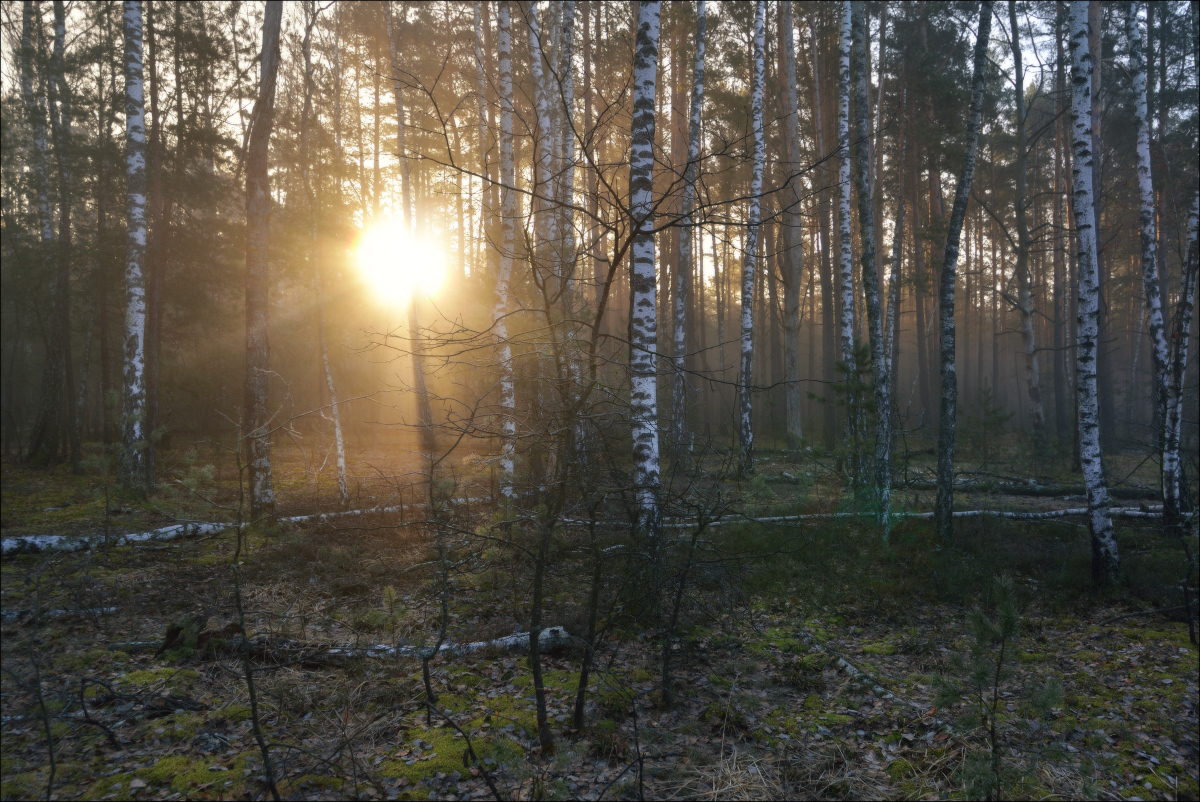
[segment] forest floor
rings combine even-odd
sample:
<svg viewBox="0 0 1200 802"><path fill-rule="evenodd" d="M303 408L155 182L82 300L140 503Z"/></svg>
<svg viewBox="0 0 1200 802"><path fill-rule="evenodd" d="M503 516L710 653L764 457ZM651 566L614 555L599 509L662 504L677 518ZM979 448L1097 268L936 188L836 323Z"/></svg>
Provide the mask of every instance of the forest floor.
<svg viewBox="0 0 1200 802"><path fill-rule="evenodd" d="M253 668L259 717L280 794L293 799L458 799L502 797L532 799L962 798L990 763L989 742L966 701L945 705L938 692L970 671L973 607L992 605L992 577L1011 575L1021 616L997 689L999 768L1005 798L1198 799L1200 658L1184 623L1166 609L1178 604L1182 552L1145 522L1118 522L1126 573L1121 586L1099 593L1090 589L1086 532L1076 520L1035 523L974 519L960 520L953 548L937 548L926 520L900 523L886 544L869 522L835 521L773 526L745 523L713 530L721 564L697 567L677 638L622 615L623 568L605 569L605 606L582 732L570 727L582 652L570 649L543 658L555 752L538 749L528 658L494 651L436 658L429 666L439 714L426 708L420 660L401 657L321 661L328 647L435 640L445 595L449 641L482 641L524 628L530 570L513 549L483 548L441 584L428 538L377 514L346 524L313 522L247 533L238 571L246 628L255 637L311 647L300 658L257 662ZM200 614L214 633L237 621L231 565L236 535L224 534L154 545L5 557L0 569L3 659L0 692L3 799L80 799L266 798L265 770L254 735L244 664L237 656L181 648L155 654L167 628ZM190 451L167 466L176 479L144 504L118 503L100 472L81 477L3 464L3 536L145 531L177 520L229 520L237 495L228 467ZM764 515L842 509L835 484L816 462L795 464L767 456L746 495ZM545 623L583 634L591 566L567 536L555 541ZM332 509L329 469L319 473L303 456L282 448L275 453L281 515ZM357 465L356 505L385 504L402 496L403 472L381 459ZM1060 497L998 495L994 490L963 493L958 508L1042 509L1080 504ZM927 466L914 459L899 505L928 509ZM676 699L664 709L660 681L664 647L671 658ZM1131 454L1110 472L1152 481ZM1011 462L982 466L1001 478L1028 470ZM1060 695L1042 693L1056 679Z"/></svg>

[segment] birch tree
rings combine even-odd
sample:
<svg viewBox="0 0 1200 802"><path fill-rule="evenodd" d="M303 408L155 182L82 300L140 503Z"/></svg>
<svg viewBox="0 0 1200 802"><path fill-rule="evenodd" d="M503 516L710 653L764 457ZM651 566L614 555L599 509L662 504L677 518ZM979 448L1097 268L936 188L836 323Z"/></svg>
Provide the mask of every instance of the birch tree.
<svg viewBox="0 0 1200 802"><path fill-rule="evenodd" d="M1026 124L1027 112L1024 94L1024 75L1016 6L1016 0L1009 0L1010 40L1014 69L1014 96L1016 115L1016 167L1015 194L1017 241L1016 277L1018 286L1018 307L1024 354L1024 360L1031 424L1035 450L1040 451L1045 440L1045 417L1040 384L1040 373L1035 333L1031 275L1029 266L1030 240L1026 207L1027 167L1028 160Z"/></svg>
<svg viewBox="0 0 1200 802"><path fill-rule="evenodd" d="M312 34L317 16L314 0L305 0L305 22L302 50L304 62L304 93L300 132L300 165L308 209L308 224L310 244L310 255L314 279L318 335L322 370L330 401L330 409L334 429L339 507L345 510L349 505L344 439L338 397L330 363L326 333L322 268L320 257L318 229L318 204L311 177L310 129L313 123L314 64L312 58ZM338 160L342 156L338 147Z"/></svg>
<svg viewBox="0 0 1200 802"><path fill-rule="evenodd" d="M270 374L268 328L269 296L269 221L272 201L269 178L269 143L273 127L276 78L278 72L282 1L269 0L264 10L259 92L252 113L246 156L246 291L245 295L246 335L246 363L243 418L243 435L245 439L252 517L256 518L273 512L274 498L269 431L271 418L268 408L268 390Z"/></svg>
<svg viewBox="0 0 1200 802"><path fill-rule="evenodd" d="M837 274L837 289L840 306L839 337L841 351L840 356L844 366L844 380L847 385L847 428L846 441L851 450L849 472L853 483L857 485L859 478L856 453L857 418L853 384L856 378L854 348L855 328L851 222L851 162L849 132L851 19L851 0L841 2L841 27L839 41L838 145L839 192L838 201L839 269Z"/></svg>
<svg viewBox="0 0 1200 802"><path fill-rule="evenodd" d="M687 387L685 363L688 348L687 337L687 310L689 299L690 277L693 272L693 218L699 163L700 128L705 76L706 20L706 0L699 0L696 5L696 30L688 141L688 159L684 173L679 260L675 273L675 286L673 310L673 349L675 370L672 403L672 441L675 459L679 459L687 449L685 445L685 426Z"/></svg>
<svg viewBox="0 0 1200 802"><path fill-rule="evenodd" d="M644 0L639 5L634 60L630 163L630 222L633 232L630 250L630 284L632 308L630 368L634 479L638 508L638 527L646 537L657 538L661 524L658 503L660 475L656 361L657 337L657 306L653 207L652 192L660 18L660 1Z"/></svg>
<svg viewBox="0 0 1200 802"><path fill-rule="evenodd" d="M800 225L800 201L802 194L799 175L801 170L796 65L793 25L792 2L779 4L779 48L781 65L784 151L787 162L787 184L782 196L784 207L781 217L781 235L783 248L784 316L785 422L788 448L798 448L803 435L802 416L803 395L800 371L800 317L803 237Z"/></svg>
<svg viewBox="0 0 1200 802"><path fill-rule="evenodd" d="M752 411L753 364L753 296L757 249L761 219L761 198L765 157L765 134L763 124L763 86L765 74L764 43L765 2L756 2L753 35L753 53L751 94L753 141L752 172L747 214L747 232L745 237L741 289L741 351L739 393L740 452L739 473L744 476L754 473Z"/></svg>
<svg viewBox="0 0 1200 802"><path fill-rule="evenodd" d="M861 250L861 271L870 342L877 425L874 455L874 486L885 538L889 532L891 413L890 386L887 352L885 346L876 261L873 198L871 183L871 161L867 95L867 75L866 16L862 1L852 4L852 57L855 104L855 187L857 191Z"/></svg>
<svg viewBox="0 0 1200 802"><path fill-rule="evenodd" d="M1088 498L1089 526L1091 537L1093 579L1099 586L1113 579L1119 567L1119 557L1109 507L1100 440L1100 401L1097 385L1098 329L1099 304L1097 247L1093 183L1094 144L1092 126L1092 57L1089 45L1088 3L1072 3L1069 7L1068 45L1071 62L1072 99L1071 118L1073 209L1078 247L1078 298L1076 392L1081 464Z"/></svg>
<svg viewBox="0 0 1200 802"><path fill-rule="evenodd" d="M940 273L939 304L941 398L937 461L937 492L935 504L935 530L940 541L949 542L953 536L953 505L955 430L957 406L957 380L955 360L955 324L954 313L956 268L960 238L971 190L981 121L985 87L985 70L993 7L991 0L983 0L980 4L976 46L974 50L971 104L968 119L964 160L958 181L947 234L947 241Z"/></svg>
<svg viewBox="0 0 1200 802"><path fill-rule="evenodd" d="M510 504L514 496L513 483L516 433L514 380L511 347L508 339L507 322L509 285L514 261L515 231L520 212L518 195L516 191L513 145L513 88L511 54L511 10L509 0L501 0L498 10L498 34L497 38L499 83L501 107L500 124L501 240L501 247L494 302L493 321L499 359L501 423L500 491L506 502Z"/></svg>
<svg viewBox="0 0 1200 802"><path fill-rule="evenodd" d="M1181 500L1180 485L1182 467L1180 453L1182 435L1184 374L1187 367L1191 328L1200 270L1200 191L1196 192L1188 222L1188 245L1184 265L1179 304L1175 313L1170 340L1168 359L1169 370L1164 420L1162 466L1162 484L1164 504L1164 526L1169 530L1181 530L1180 504Z"/></svg>
<svg viewBox="0 0 1200 802"><path fill-rule="evenodd" d="M1157 226L1150 146L1150 122L1148 110L1146 69L1140 31L1137 20L1138 2L1129 2L1126 7L1125 22L1129 49L1131 78L1134 94L1134 106L1137 129L1137 171L1140 201L1139 214L1142 276L1145 306L1144 312L1150 336L1150 349L1153 371L1153 385L1157 419L1165 428L1168 402L1168 345L1166 337L1158 272ZM1178 483L1168 478L1169 469L1174 467L1171 458L1166 452L1166 428L1159 435L1158 443L1163 452L1160 456L1160 472L1161 490L1164 502L1164 520L1178 517L1177 495L1172 494L1167 485ZM1174 504L1168 501L1168 496L1173 496Z"/></svg>
<svg viewBox="0 0 1200 802"><path fill-rule="evenodd" d="M402 229L410 237L415 235L412 201L412 181L410 160L406 144L406 131L407 127L402 78L397 51L398 27L393 23L392 4L389 0L383 4L386 36L388 41L397 126L397 150L401 173ZM409 297L408 322L410 350L417 410L420 450L426 461L432 460L436 445L431 404L425 376L424 356L421 348L417 296L415 290ZM403 13L407 13L406 5L402 4Z"/></svg>
<svg viewBox="0 0 1200 802"><path fill-rule="evenodd" d="M146 142L142 50L143 25L141 0L125 0L123 13L125 71L126 161L126 213L125 316L123 354L122 454L119 474L120 482L127 490L144 493L146 482L145 454L147 435L144 429L146 397L144 380L145 300L144 264L147 238L146 217Z"/></svg>

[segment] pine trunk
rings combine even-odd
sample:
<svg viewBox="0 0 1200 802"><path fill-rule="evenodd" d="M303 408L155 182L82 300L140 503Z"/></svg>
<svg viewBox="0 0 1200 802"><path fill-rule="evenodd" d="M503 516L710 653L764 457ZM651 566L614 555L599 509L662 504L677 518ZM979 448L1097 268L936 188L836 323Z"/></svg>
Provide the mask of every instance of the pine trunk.
<svg viewBox="0 0 1200 802"><path fill-rule="evenodd" d="M800 314L802 283L803 234L801 228L800 205L803 192L800 181L802 169L800 152L797 81L793 24L792 3L785 2L779 6L779 45L782 79L784 153L786 160L785 188L781 197L783 206L781 217L782 267L781 273L784 286L784 320L785 429L788 449L798 448L803 437L802 414L803 391L800 370Z"/></svg>
<svg viewBox="0 0 1200 802"><path fill-rule="evenodd" d="M955 360L955 328L954 311L956 268L960 237L972 184L984 100L986 56L992 16L992 0L983 0L980 5L978 33L974 54L972 97L966 135L966 150L952 210L940 278L939 297L941 400L937 463L937 495L935 505L935 527L939 541L949 542L953 536L952 526L957 382Z"/></svg>

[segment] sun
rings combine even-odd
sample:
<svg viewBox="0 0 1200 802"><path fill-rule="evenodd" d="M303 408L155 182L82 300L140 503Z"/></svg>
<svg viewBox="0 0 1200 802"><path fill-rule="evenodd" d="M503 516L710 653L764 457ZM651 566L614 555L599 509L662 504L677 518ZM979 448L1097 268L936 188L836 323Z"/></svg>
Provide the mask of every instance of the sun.
<svg viewBox="0 0 1200 802"><path fill-rule="evenodd" d="M422 239L409 233L396 221L384 220L368 226L360 235L355 247L355 259L361 275L378 300L392 304L400 304L416 296L432 295L440 288L445 278L445 259L441 250Z"/></svg>

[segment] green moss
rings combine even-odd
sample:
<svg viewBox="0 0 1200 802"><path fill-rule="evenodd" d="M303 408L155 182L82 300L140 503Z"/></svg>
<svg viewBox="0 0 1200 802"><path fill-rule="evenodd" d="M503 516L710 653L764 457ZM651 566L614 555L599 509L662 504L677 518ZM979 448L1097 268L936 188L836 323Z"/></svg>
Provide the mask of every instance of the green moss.
<svg viewBox="0 0 1200 802"><path fill-rule="evenodd" d="M818 694L810 694L805 699L803 703L804 709L812 711L821 709L824 705L823 699Z"/></svg>
<svg viewBox="0 0 1200 802"><path fill-rule="evenodd" d="M852 716L841 714L831 714L823 714L817 717L818 721L828 727L841 726L849 724L854 720Z"/></svg>
<svg viewBox="0 0 1200 802"><path fill-rule="evenodd" d="M894 782L898 782L915 774L915 769L909 761L903 758L899 758L887 766L887 773Z"/></svg>
<svg viewBox="0 0 1200 802"><path fill-rule="evenodd" d="M646 669L636 669L631 672L630 678L634 683L643 683L651 681L654 677L654 674L650 671Z"/></svg>
<svg viewBox="0 0 1200 802"><path fill-rule="evenodd" d="M138 685L151 685L161 680L167 682L168 687L183 687L198 679L198 672L191 669L160 668L154 669L132 671L117 679L119 683Z"/></svg>
<svg viewBox="0 0 1200 802"><path fill-rule="evenodd" d="M7 799L32 799L41 797L45 791L45 785L40 776L40 772L28 772L10 776L6 772L0 786L0 798Z"/></svg>
<svg viewBox="0 0 1200 802"><path fill-rule="evenodd" d="M894 643L886 642L880 642L865 645L863 648L864 653L875 655L892 655L896 654L898 650Z"/></svg>
<svg viewBox="0 0 1200 802"><path fill-rule="evenodd" d="M251 709L249 705L231 704L212 713L214 719L222 719L234 723L239 723L249 720L251 716Z"/></svg>
<svg viewBox="0 0 1200 802"><path fill-rule="evenodd" d="M466 743L452 728L435 728L406 731L405 738L406 743L413 743L419 738L423 744L422 749L412 748L407 754L383 761L379 767L380 776L388 778L406 778L414 785L439 773L450 774L455 771L465 775L470 765ZM501 763L513 760L521 752L520 748L509 739L499 735L472 737L472 746L477 758L485 763Z"/></svg>
<svg viewBox="0 0 1200 802"><path fill-rule="evenodd" d="M153 766L137 770L134 774L148 783L158 785L169 785L173 792L183 795L195 796L195 789L217 782L231 781L233 785L227 788L221 787L221 797L235 797L241 794L241 784L244 779L244 771L248 768L252 753L244 752L227 766L228 771L212 771L209 766L218 765L213 758L201 760L193 760L183 756L170 756L157 761Z"/></svg>

